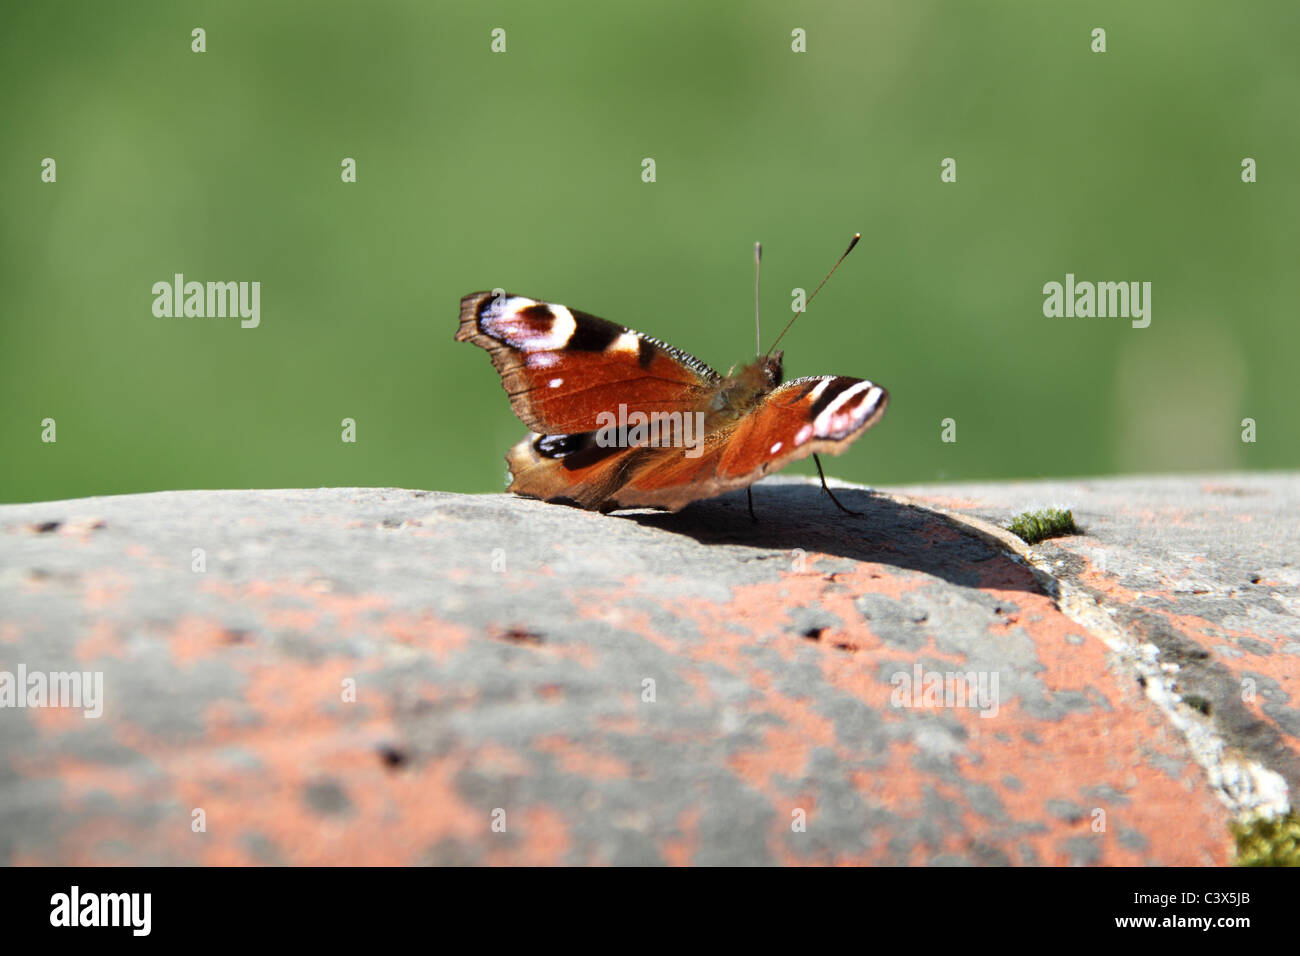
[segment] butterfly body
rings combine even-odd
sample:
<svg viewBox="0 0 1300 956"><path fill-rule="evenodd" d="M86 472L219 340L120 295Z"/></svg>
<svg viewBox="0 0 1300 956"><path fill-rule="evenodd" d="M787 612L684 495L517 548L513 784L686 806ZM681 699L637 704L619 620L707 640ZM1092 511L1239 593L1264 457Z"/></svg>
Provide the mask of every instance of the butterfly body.
<svg viewBox="0 0 1300 956"><path fill-rule="evenodd" d="M761 398L781 384L783 377L783 353L777 353L770 357L761 357L756 361L742 366L738 372L734 370L719 384L717 393L711 403L711 408L732 417L738 417L750 411Z"/></svg>
<svg viewBox="0 0 1300 956"><path fill-rule="evenodd" d="M647 506L675 511L694 501L748 486L790 462L818 452L837 454L880 418L888 401L887 391L870 381L838 376L815 376L783 383L782 352L761 357L722 376L691 355L631 329L567 307L498 292L478 292L463 297L456 340L473 342L488 351L517 416L532 432L507 452L513 493L604 511Z"/></svg>

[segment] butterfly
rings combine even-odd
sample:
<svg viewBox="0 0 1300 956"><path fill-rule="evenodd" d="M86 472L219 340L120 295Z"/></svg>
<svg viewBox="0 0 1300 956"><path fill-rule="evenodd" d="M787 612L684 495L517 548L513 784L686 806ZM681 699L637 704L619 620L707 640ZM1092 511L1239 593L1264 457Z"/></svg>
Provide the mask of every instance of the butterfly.
<svg viewBox="0 0 1300 956"><path fill-rule="evenodd" d="M676 511L695 501L745 487L797 460L814 455L824 490L844 509L827 486L817 453L839 454L882 417L890 396L884 388L866 379L826 375L783 381L783 352L773 350L785 331L764 354L723 376L690 354L627 327L563 306L497 290L472 293L462 298L456 340L472 342L488 351L517 417L532 432L507 452L511 493L601 511L645 507ZM856 236L822 285L861 237Z"/></svg>

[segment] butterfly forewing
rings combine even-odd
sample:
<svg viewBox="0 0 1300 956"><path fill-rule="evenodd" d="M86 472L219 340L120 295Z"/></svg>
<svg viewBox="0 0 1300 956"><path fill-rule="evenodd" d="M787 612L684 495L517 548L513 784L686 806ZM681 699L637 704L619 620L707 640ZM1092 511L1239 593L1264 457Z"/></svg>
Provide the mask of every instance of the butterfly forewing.
<svg viewBox="0 0 1300 956"><path fill-rule="evenodd" d="M722 478L735 478L778 468L816 452L837 453L860 433L875 423L883 413L888 400L888 392L870 381L840 376L818 376L791 381L774 390L737 424L719 462L718 473Z"/></svg>
<svg viewBox="0 0 1300 956"><path fill-rule="evenodd" d="M519 296L482 292L463 297L457 340L474 342L488 351L519 418L532 431L548 434L568 434L595 431L601 413L618 415L622 405L626 413L684 412L706 403L720 376L693 356L630 329L580 311Z"/></svg>
<svg viewBox="0 0 1300 956"><path fill-rule="evenodd" d="M632 467L625 467L627 478L614 495L620 507L652 506L676 510L694 500L745 487L792 462L817 453L839 454L856 438L880 419L888 402L888 392L869 381L841 376L825 376L795 380L775 389L725 431L708 436L705 453L696 460L679 454L644 456Z"/></svg>

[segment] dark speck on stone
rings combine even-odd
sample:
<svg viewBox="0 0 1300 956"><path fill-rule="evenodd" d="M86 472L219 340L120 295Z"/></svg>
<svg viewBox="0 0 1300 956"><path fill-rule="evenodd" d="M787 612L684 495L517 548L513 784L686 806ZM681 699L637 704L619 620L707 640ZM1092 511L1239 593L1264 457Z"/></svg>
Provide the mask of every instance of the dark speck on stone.
<svg viewBox="0 0 1300 956"><path fill-rule="evenodd" d="M338 815L347 812L351 807L350 801L338 783L333 780L326 779L313 782L307 785L304 792L305 801L312 810L324 815Z"/></svg>

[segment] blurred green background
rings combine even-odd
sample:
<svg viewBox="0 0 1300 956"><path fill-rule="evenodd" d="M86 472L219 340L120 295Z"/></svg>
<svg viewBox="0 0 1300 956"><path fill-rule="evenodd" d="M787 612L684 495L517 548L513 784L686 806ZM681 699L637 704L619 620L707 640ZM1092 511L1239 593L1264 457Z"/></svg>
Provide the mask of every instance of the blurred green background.
<svg viewBox="0 0 1300 956"><path fill-rule="evenodd" d="M0 501L185 488L387 486L500 491L504 451L522 432L484 352L452 341L461 294L496 287L590 311L680 346L722 371L753 356L751 243L763 240L766 340L789 315L791 288L813 288L857 229L864 240L784 341L788 377L831 372L875 379L894 395L884 422L828 467L834 476L874 483L1298 466L1296 400L1300 4L1280 3L778 2L528 3L163 2L7 4L0 18L0 196ZM154 318L151 286L179 272L191 280L261 281L261 327L248 330L232 319ZM1078 279L1153 282L1153 323L1043 317L1043 284ZM357 444L339 441L343 417L357 420ZM1107 53L1090 52L1092 28L1107 29ZM957 159L957 183L940 182L942 158ZM358 182L340 182L342 158L356 158ZM43 418L57 419L57 444L40 442ZM1258 183L1241 182L1242 158L1258 161ZM1257 420L1258 442L1240 441L1242 418ZM192 28L206 29L207 53L191 53ZM57 183L41 182L42 158L57 160ZM957 420L957 443L940 441L941 420ZM793 28L807 30L807 53L791 52ZM495 27L506 29L507 53L489 51ZM656 159L657 182L641 182L642 158Z"/></svg>

